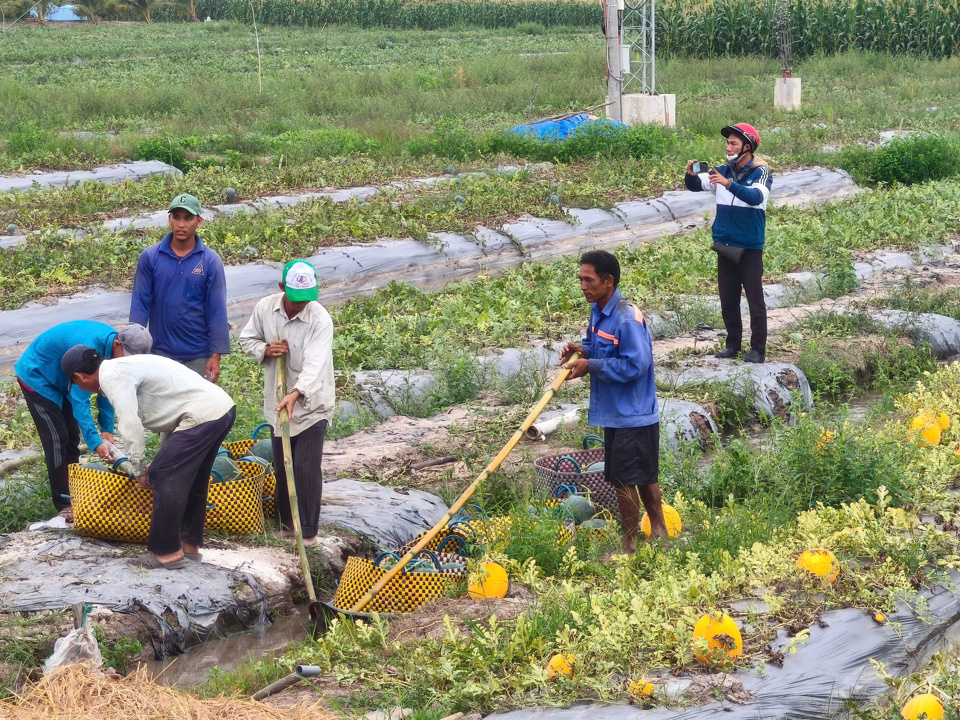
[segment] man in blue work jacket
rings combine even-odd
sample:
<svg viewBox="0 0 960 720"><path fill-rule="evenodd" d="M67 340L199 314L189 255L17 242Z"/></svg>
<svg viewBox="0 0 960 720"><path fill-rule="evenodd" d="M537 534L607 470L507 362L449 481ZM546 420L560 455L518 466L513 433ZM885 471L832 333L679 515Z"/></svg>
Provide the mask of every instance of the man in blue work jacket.
<svg viewBox="0 0 960 720"><path fill-rule="evenodd" d="M658 479L659 453L659 414L655 387L651 340L640 310L623 298L618 289L620 266L615 256L605 251L592 251L582 255L579 277L584 298L592 304L588 333L580 345L569 343L565 345L560 358L560 364L572 369L568 381L590 373L589 423L604 428L605 454L604 477L615 489L621 517L624 554L635 553L641 501L651 521L651 534L655 537L667 537ZM580 359L568 362L575 351L581 355Z"/></svg>
<svg viewBox="0 0 960 720"><path fill-rule="evenodd" d="M95 349L105 358L150 353L152 338L142 325L128 324L118 332L108 325L93 321L79 320L59 324L39 335L29 346L15 365L15 372L29 411L34 421L44 454L54 507L69 522L73 519L68 482L68 465L79 462L79 446L81 434L89 450L106 459L109 454L104 441L114 442L114 411L107 399L100 394L97 399L99 431L93 420L89 393L75 385L71 386L61 367L62 356L74 345L85 344Z"/></svg>
<svg viewBox="0 0 960 720"><path fill-rule="evenodd" d="M153 353L178 361L215 383L220 377L220 355L229 353L230 346L226 304L226 286L223 264L218 254L203 243L196 232L202 222L200 202L190 194L178 194L170 203L168 216L171 232L158 243L144 250L139 259L132 294L130 321L148 326L154 341Z"/></svg>

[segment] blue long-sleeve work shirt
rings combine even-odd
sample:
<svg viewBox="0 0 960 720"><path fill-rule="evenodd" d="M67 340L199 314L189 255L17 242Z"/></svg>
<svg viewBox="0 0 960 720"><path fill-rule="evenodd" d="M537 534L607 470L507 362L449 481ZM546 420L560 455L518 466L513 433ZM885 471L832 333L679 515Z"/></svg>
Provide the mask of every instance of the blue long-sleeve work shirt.
<svg viewBox="0 0 960 720"><path fill-rule="evenodd" d="M222 261L217 253L202 243L198 235L194 250L181 259L174 253L170 245L172 235L168 234L162 241L146 249L139 258L132 295L129 321L149 327L153 342L153 353L179 361L187 361L210 357L213 353L226 354L230 352L229 329L226 305L226 283Z"/></svg>
<svg viewBox="0 0 960 720"><path fill-rule="evenodd" d="M113 343L118 334L111 326L99 322L80 320L59 324L39 335L29 346L15 365L15 374L28 388L61 407L65 396L69 397L73 413L89 449L93 452L102 442L97 427L93 420L90 402L90 393L73 384L68 392L69 379L61 370L61 361L64 354L75 345L82 344L97 350L106 358L112 358ZM114 409L104 395L98 395L97 401L99 426L102 431L113 433L115 421Z"/></svg>
<svg viewBox="0 0 960 720"><path fill-rule="evenodd" d="M612 428L644 427L658 422L659 416L655 385L651 339L641 312L616 290L603 309L596 302L592 306L589 329L581 344L589 364L590 387L589 422L593 425Z"/></svg>

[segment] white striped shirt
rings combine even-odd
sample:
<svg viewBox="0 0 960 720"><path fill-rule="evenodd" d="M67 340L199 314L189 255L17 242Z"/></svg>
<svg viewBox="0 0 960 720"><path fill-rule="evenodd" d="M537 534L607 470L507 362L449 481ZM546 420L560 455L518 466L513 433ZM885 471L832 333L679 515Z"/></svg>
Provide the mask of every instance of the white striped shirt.
<svg viewBox="0 0 960 720"><path fill-rule="evenodd" d="M156 355L134 355L105 360L101 364L99 374L100 392L107 397L117 414L118 428L128 457L142 473L145 450L144 430L165 434L193 428L203 423L219 419L234 406L234 402L224 390L176 361Z"/></svg>

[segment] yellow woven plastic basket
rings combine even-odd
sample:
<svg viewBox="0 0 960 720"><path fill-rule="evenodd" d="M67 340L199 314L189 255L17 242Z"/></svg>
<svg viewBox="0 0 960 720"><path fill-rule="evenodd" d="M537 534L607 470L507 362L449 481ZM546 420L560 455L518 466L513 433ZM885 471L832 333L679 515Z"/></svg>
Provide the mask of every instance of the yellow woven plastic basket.
<svg viewBox="0 0 960 720"><path fill-rule="evenodd" d="M272 466L266 470L264 477L264 493L262 502L264 518L276 518L275 502L276 484L276 478ZM227 449L235 459L240 459L245 456L249 456L252 446L260 439L258 436L261 429L270 427L269 423L263 423L254 430L250 439L240 440L222 444Z"/></svg>
<svg viewBox="0 0 960 720"><path fill-rule="evenodd" d="M466 563L464 559L449 553L428 553L436 558L434 572L414 572L402 571L389 583L380 592L364 610L368 612L375 612L396 614L412 612L421 605L446 595L448 589L466 580L466 565L460 570L435 569L445 564ZM385 568L379 567L376 561L353 556L349 558L333 599L333 605L338 608L352 608L370 588L389 571ZM392 555L396 558L400 551L396 554L382 553L376 560Z"/></svg>
<svg viewBox="0 0 960 720"><path fill-rule="evenodd" d="M68 478L74 515L74 527L80 535L109 540L144 543L148 541L153 504L152 489L142 488L125 474L72 464L68 469ZM208 491L206 530L230 534L257 534L263 532L264 526L262 503L264 468L257 464L240 460L237 464L243 474L240 479L230 482L211 482Z"/></svg>

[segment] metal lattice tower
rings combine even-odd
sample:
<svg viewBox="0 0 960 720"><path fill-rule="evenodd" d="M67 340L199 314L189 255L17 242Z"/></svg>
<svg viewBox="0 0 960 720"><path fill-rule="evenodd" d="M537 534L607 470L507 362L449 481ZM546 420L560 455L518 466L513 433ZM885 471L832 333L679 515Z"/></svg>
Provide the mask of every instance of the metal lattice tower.
<svg viewBox="0 0 960 720"><path fill-rule="evenodd" d="M622 72L623 80L622 93L656 94L656 0L632 0L632 2L624 2L622 15L621 34L621 44L623 48Z"/></svg>
<svg viewBox="0 0 960 720"><path fill-rule="evenodd" d="M774 7L773 22L773 28L782 68L781 67L782 77L787 78L792 77L793 62L790 11L790 5L789 0L776 0Z"/></svg>

